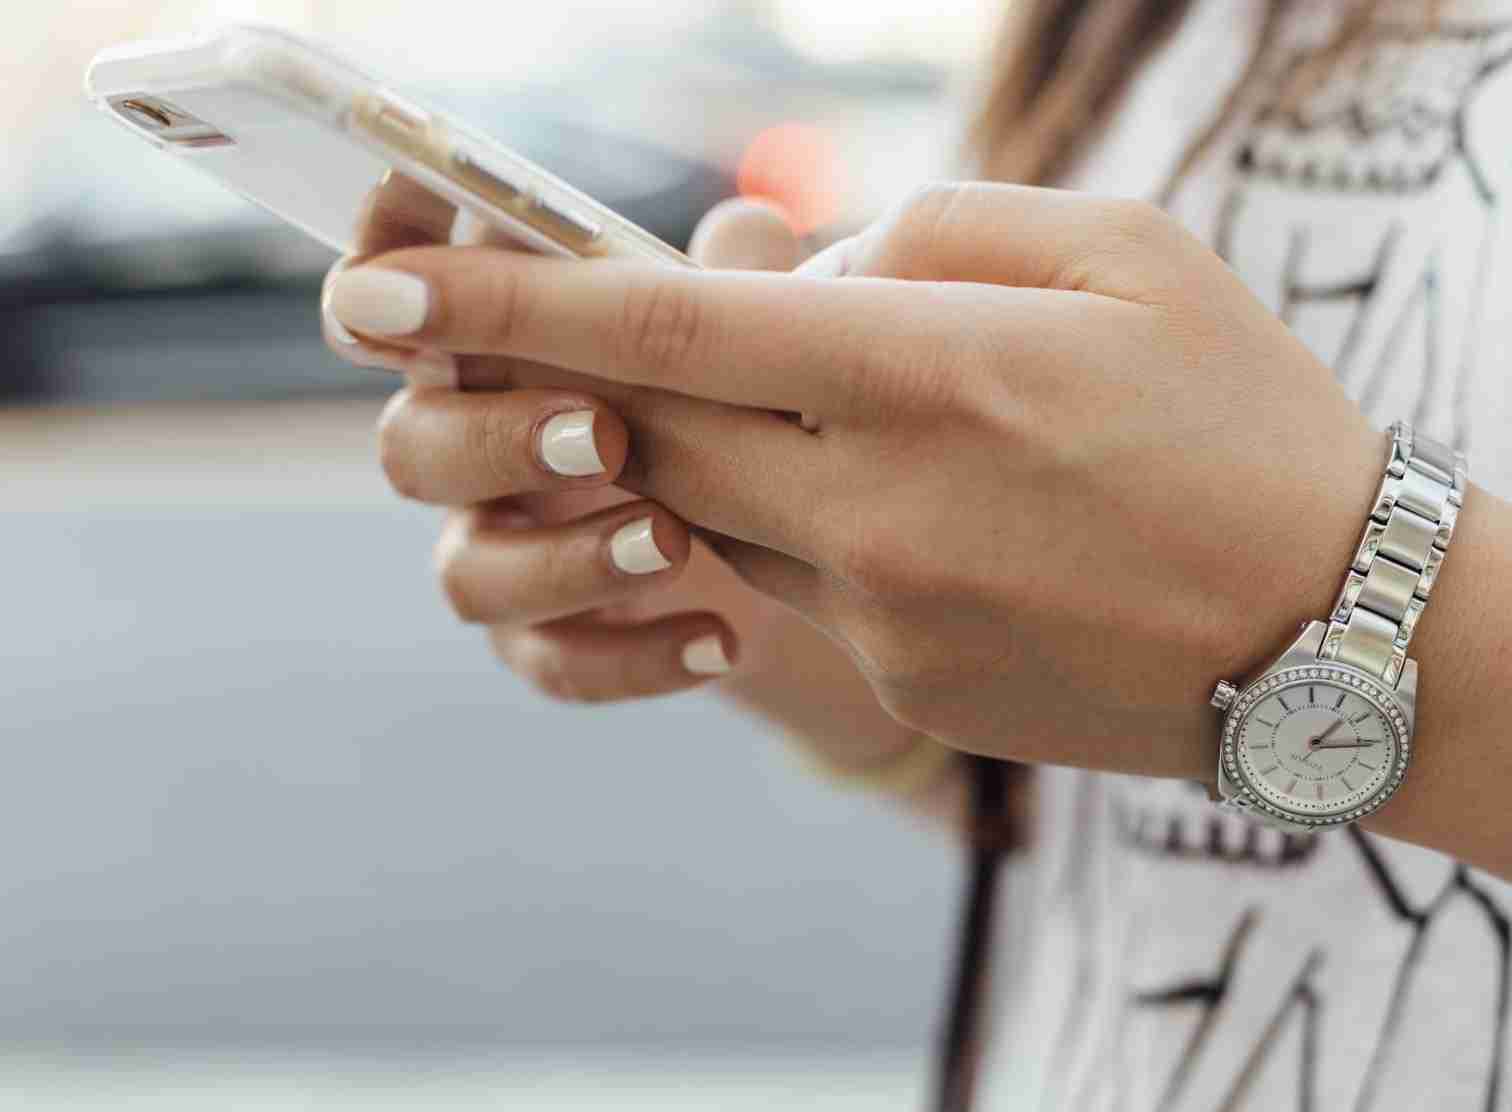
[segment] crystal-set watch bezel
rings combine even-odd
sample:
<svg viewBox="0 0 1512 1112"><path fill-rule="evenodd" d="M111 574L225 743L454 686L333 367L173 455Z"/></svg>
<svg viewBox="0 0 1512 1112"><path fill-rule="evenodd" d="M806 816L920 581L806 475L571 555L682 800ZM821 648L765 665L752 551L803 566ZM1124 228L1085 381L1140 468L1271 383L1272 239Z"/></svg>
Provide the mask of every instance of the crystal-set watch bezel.
<svg viewBox="0 0 1512 1112"><path fill-rule="evenodd" d="M1412 715L1388 684L1352 667L1331 662L1286 668L1265 675L1237 693L1224 718L1221 758L1223 771L1235 790L1228 801L1233 805L1252 809L1300 825L1319 829L1351 823L1375 811L1387 802L1403 782L1411 755ZM1258 790L1235 749L1238 727L1254 704L1273 693L1309 683L1330 683L1364 698L1380 709L1392 732L1395 745L1392 767L1380 787L1369 797L1344 811L1316 813L1276 806Z"/></svg>

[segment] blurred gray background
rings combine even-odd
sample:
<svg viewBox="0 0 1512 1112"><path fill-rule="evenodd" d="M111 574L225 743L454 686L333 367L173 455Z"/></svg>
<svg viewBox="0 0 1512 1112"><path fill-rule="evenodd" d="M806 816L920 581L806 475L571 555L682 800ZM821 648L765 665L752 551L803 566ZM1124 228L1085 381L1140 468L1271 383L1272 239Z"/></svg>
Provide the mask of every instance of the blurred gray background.
<svg viewBox="0 0 1512 1112"><path fill-rule="evenodd" d="M0 822L0 1038L22 1040L294 1043L650 1044L850 1049L917 1045L935 1000L942 929L953 904L954 864L937 843L875 808L805 779L764 733L696 694L632 708L566 709L538 698L495 667L478 636L451 623L425 575L429 515L398 506L354 510L143 506L102 512L8 514L8 578L26 587L6 603L7 771Z"/></svg>
<svg viewBox="0 0 1512 1112"><path fill-rule="evenodd" d="M998 3L579 0L492 9L439 0L420 19L410 5L324 0L96 4L71 0L17 14L5 64L21 96L0 107L8 155L0 172L0 742L0 1108L719 1107L913 1108L944 982L960 876L952 847L876 802L811 779L778 739L704 695L592 710L551 705L496 667L480 635L452 621L429 572L437 514L393 498L374 464L370 430L393 380L336 363L320 347L315 294L327 255L93 115L76 94L84 62L101 45L218 15L267 17L349 41L419 87L677 244L709 205L735 190L743 151L765 129L794 120L827 132L846 173L841 225L855 225L948 159L957 78L977 56Z"/></svg>
<svg viewBox="0 0 1512 1112"><path fill-rule="evenodd" d="M388 499L375 472L363 497L356 459L322 498L318 475L279 505L278 479L215 483L230 496L205 503L164 474L154 487L183 501L131 499L128 479L88 487L59 475L13 492L4 517L7 577L1 647L7 763L0 832L0 1045L74 1055L146 1051L169 1063L210 1053L323 1054L363 1062L522 1054L591 1062L632 1052L644 1066L693 1054L711 1061L841 1062L879 1056L911 1071L932 1026L958 870L945 844L868 800L841 796L807 777L774 739L706 697L690 694L630 708L568 709L540 699L495 667L479 636L451 621L426 572L435 515ZM147 439L171 430L141 418L127 423Z"/></svg>

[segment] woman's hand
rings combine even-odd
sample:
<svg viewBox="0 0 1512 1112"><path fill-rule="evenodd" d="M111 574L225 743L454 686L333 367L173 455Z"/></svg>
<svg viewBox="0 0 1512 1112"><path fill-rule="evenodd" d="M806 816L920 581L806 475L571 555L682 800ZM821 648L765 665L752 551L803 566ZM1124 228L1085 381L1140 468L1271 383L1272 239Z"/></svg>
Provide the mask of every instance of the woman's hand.
<svg viewBox="0 0 1512 1112"><path fill-rule="evenodd" d="M578 382L623 416L636 449L617 481L700 527L747 582L803 613L850 651L882 702L902 722L962 748L1022 759L1200 779L1212 768L1210 686L1220 677L1244 673L1280 647L1300 616L1326 613L1376 481L1382 442L1316 359L1203 247L1151 207L1048 190L965 184L928 190L865 234L823 253L795 276L693 272L621 263L582 265L475 248L397 249L334 278L329 305L349 330L404 350L431 349L517 361L519 387L541 363L603 378ZM490 440L458 427L456 452L487 452ZM668 547L679 557L685 543L668 517ZM619 517L592 526L597 545ZM447 420L441 398L426 420Z"/></svg>

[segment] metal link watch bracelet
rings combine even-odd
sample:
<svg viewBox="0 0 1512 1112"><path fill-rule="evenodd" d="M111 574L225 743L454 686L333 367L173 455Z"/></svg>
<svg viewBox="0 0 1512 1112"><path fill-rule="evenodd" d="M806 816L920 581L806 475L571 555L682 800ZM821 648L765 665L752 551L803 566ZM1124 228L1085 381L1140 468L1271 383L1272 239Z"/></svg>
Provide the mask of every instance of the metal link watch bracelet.
<svg viewBox="0 0 1512 1112"><path fill-rule="evenodd" d="M1227 681L1217 684L1211 703L1225 713L1218 763L1217 793L1225 803L1250 810L1267 823L1294 832L1350 823L1382 806L1402 782L1411 756L1418 666L1406 653L1440 572L1466 494L1467 470L1464 454L1399 422L1393 425L1386 470L1340 593L1328 619L1306 623L1295 642L1244 688Z"/></svg>

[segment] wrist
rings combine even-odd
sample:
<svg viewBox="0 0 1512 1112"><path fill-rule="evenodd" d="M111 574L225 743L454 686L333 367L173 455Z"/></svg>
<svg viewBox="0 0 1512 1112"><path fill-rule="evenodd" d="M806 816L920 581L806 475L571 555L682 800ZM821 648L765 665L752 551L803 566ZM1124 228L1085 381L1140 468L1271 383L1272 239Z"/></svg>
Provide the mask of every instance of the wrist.
<svg viewBox="0 0 1512 1112"><path fill-rule="evenodd" d="M1356 412L1356 417L1329 440L1326 451L1312 452L1295 463L1286 485L1289 494L1269 500L1265 525L1246 547L1266 557L1237 579L1231 601L1226 654L1221 651L1218 675L1252 678L1310 621L1328 619L1358 545L1382 478L1382 464L1388 439Z"/></svg>
<svg viewBox="0 0 1512 1112"><path fill-rule="evenodd" d="M1279 454L1291 464L1285 473L1273 467L1262 482L1266 487L1250 504L1251 531L1238 555L1251 558L1240 564L1232 548L1223 554L1231 561L1218 575L1225 588L1220 619L1210 627L1213 639L1200 647L1204 667L1170 736L1176 774L1212 789L1216 773L1215 755L1222 720L1207 703L1216 680L1226 677L1240 685L1255 678L1309 622L1327 619L1353 556L1379 484L1386 439L1352 407L1323 452L1298 452L1291 448ZM1256 449L1270 458L1268 447Z"/></svg>
<svg viewBox="0 0 1512 1112"><path fill-rule="evenodd" d="M1212 701L1225 712L1218 779L1221 795L1233 805L1267 812L1269 822L1285 829L1313 829L1367 818L1396 796L1422 738L1413 727L1434 704L1420 699L1419 660L1436 654L1434 639L1412 640L1431 611L1434 627L1459 626L1493 601L1485 586L1473 590L1477 578L1493 579L1499 545L1485 542L1485 530L1471 529L1468 541L1456 526L1460 508L1470 499L1463 456L1447 445L1400 423L1394 427L1384 475L1369 502L1366 523L1335 602L1316 615L1252 683L1220 683ZM1467 704L1462 683L1449 682L1438 702L1452 704L1436 728L1456 733ZM1401 806L1373 825L1425 829L1411 814L1433 796L1432 783L1443 778L1417 770L1430 786L1413 809ZM1437 590L1443 566L1455 567L1462 587L1454 591ZM1459 767L1462 759L1441 760L1442 767Z"/></svg>

